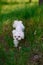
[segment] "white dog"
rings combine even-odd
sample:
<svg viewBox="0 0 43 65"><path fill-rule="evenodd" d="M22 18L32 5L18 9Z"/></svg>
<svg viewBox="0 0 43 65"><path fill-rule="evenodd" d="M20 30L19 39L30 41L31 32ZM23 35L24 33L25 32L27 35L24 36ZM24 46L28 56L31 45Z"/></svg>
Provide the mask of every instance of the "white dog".
<svg viewBox="0 0 43 65"><path fill-rule="evenodd" d="M17 47L20 40L23 39L24 39L24 30L25 28L23 24L22 25L22 21L20 21L16 20L15 22L14 20L13 27L14 28L16 29L12 31L13 35L14 43L15 47Z"/></svg>

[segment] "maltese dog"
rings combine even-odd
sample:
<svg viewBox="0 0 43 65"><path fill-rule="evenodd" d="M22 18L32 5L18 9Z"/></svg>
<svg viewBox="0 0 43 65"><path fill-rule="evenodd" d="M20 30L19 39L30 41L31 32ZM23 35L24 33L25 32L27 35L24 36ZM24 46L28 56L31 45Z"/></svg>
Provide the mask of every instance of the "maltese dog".
<svg viewBox="0 0 43 65"><path fill-rule="evenodd" d="M22 22L23 21L20 21L16 20L15 22L14 20L13 27L14 28L16 29L12 31L13 37L14 41L13 39L15 47L18 47L18 44L21 39L24 39L24 30L25 28Z"/></svg>

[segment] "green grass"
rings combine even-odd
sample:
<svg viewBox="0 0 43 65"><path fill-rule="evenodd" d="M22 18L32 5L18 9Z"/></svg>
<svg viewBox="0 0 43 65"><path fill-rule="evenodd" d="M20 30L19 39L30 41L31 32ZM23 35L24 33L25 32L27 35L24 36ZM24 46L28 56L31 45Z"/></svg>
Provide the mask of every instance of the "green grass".
<svg viewBox="0 0 43 65"><path fill-rule="evenodd" d="M0 14L0 65L43 65L43 6L33 5L35 6L27 7L27 5L25 5L25 6L21 8L17 8L14 10L7 13L5 13L5 12ZM20 41L19 46L21 46L21 47L20 51L19 49L14 47L12 35L12 29L13 31L12 24L15 19L22 20L25 27L25 31L23 32L25 32L25 36L24 40L22 40ZM33 58L35 57L33 56L38 55L38 59ZM34 59L36 60L33 60Z"/></svg>

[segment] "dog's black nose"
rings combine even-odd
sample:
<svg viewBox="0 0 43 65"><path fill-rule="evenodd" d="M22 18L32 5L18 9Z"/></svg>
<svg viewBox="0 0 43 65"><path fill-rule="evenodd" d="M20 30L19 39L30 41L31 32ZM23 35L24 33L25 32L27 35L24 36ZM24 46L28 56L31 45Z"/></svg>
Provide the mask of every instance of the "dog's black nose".
<svg viewBox="0 0 43 65"><path fill-rule="evenodd" d="M18 38L15 39L18 40Z"/></svg>

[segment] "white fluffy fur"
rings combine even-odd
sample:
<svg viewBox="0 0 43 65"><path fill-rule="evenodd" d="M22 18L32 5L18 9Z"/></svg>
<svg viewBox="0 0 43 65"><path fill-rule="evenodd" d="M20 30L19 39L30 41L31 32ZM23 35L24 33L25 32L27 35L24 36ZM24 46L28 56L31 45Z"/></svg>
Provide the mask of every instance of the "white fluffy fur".
<svg viewBox="0 0 43 65"><path fill-rule="evenodd" d="M19 40L24 39L24 30L25 28L23 24L22 25L22 21L20 21L16 20L15 22L14 20L13 27L14 28L16 29L12 31L14 42L15 47L17 47L19 42Z"/></svg>
<svg viewBox="0 0 43 65"><path fill-rule="evenodd" d="M25 27L24 26L22 23L22 21L15 20L13 24L13 28L15 28L19 30L24 30Z"/></svg>

